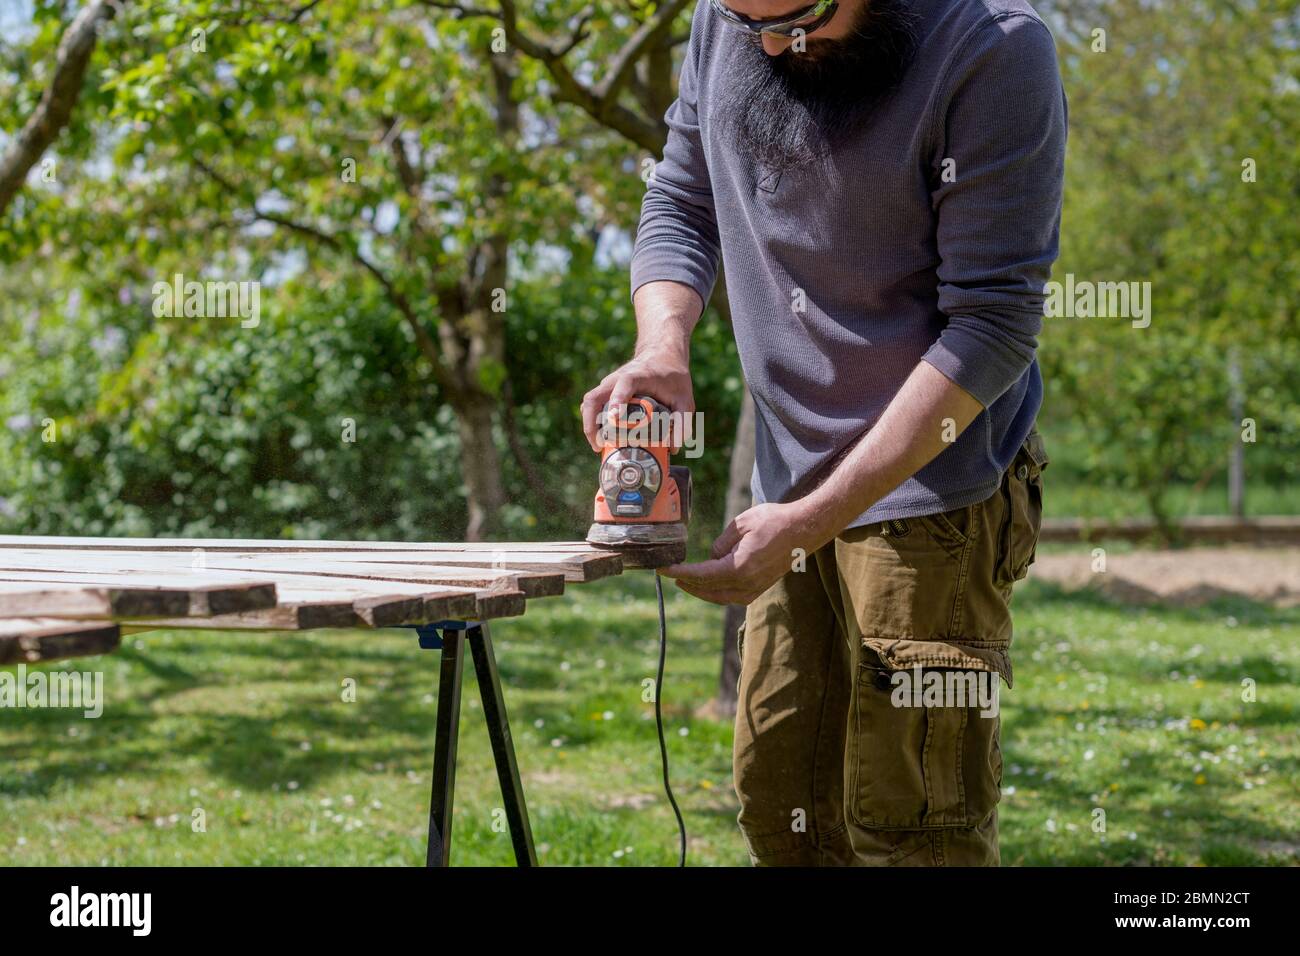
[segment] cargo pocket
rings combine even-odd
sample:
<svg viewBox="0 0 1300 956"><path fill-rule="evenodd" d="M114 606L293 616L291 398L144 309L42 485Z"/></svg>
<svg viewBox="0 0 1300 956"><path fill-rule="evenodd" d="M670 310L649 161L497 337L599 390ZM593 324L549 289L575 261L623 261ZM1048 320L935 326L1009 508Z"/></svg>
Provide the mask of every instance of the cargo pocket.
<svg viewBox="0 0 1300 956"><path fill-rule="evenodd" d="M1042 472L1049 462L1040 433L1034 430L1026 439L1004 478L1002 490L1006 507L1001 545L1002 559L999 563L999 584L1008 585L1025 578L1036 556L1036 549L1041 529L1043 506Z"/></svg>
<svg viewBox="0 0 1300 956"><path fill-rule="evenodd" d="M855 693L855 724L850 743L851 819L865 828L909 830L976 826L983 821L999 801L1002 775L998 709L999 677L1006 678L1011 672L1006 644L983 642L960 643L872 638L863 639L862 658Z"/></svg>

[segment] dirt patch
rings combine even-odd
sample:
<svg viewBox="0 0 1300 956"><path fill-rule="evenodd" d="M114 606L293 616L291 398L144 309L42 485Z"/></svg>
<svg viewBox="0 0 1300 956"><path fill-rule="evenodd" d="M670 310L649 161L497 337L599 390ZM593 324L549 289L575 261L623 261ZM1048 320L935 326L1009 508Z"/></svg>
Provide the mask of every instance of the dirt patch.
<svg viewBox="0 0 1300 956"><path fill-rule="evenodd" d="M1072 589L1090 587L1126 603L1161 603L1182 606L1198 606L1215 599L1229 597L1245 598L1278 607L1300 606L1300 548L1206 548L1105 553L1103 566L1090 548L1082 547L1076 553L1040 554L1030 570L1031 577Z"/></svg>
<svg viewBox="0 0 1300 956"><path fill-rule="evenodd" d="M658 802L660 798L658 795L649 793L633 793L620 795L611 795L604 798L603 805L610 809L626 809L641 810Z"/></svg>

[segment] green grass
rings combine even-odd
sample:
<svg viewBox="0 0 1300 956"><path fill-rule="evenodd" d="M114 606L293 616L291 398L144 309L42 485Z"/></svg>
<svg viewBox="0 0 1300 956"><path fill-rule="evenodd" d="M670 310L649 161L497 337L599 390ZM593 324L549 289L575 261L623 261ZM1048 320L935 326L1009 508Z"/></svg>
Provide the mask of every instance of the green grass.
<svg viewBox="0 0 1300 956"><path fill-rule="evenodd" d="M53 667L104 670L107 706L98 721L48 710L0 710L0 856L11 864L419 864L423 861L438 654L418 650L413 633L401 631L256 635L173 631L131 636L117 654ZM1017 594L1016 687L1003 695L1004 788L1002 835L1004 864L1295 864L1300 823L1300 715L1298 613L1243 604L1198 610L1135 610L1031 583ZM497 623L494 634L540 859L544 864L669 865L675 860L675 827L660 786L652 705L642 701L642 682L655 674L656 616L651 578L639 574L572 591L564 598L537 602L524 618ZM673 781L688 822L692 864L744 864L747 860L734 820L729 724L691 715L715 690L721 612L669 589L670 650L665 692ZM511 864L509 837L493 824L500 802L475 685L466 671L454 836L454 864ZM1257 681L1258 702L1240 701L1242 677ZM357 702L342 701L344 679L356 679ZM196 807L206 814L206 833L191 829ZM1105 810L1106 833L1091 828L1096 808Z"/></svg>
<svg viewBox="0 0 1300 956"><path fill-rule="evenodd" d="M1045 473L1045 511L1048 518L1080 518L1113 520L1133 518L1148 519L1152 516L1146 500L1141 495L1103 486L1068 474L1055 475L1050 467ZM1187 485L1173 485L1167 490L1164 506L1169 515L1179 517L1228 515L1230 511L1226 487L1222 481L1197 490ZM1251 516L1300 514L1300 485L1272 486L1260 483L1250 483L1245 493L1246 515Z"/></svg>

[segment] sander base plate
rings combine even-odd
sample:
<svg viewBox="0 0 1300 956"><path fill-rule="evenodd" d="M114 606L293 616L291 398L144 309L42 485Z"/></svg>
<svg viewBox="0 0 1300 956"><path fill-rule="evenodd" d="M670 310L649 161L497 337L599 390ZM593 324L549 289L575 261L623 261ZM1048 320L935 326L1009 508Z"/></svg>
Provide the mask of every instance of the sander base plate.
<svg viewBox="0 0 1300 956"><path fill-rule="evenodd" d="M683 524L674 522L644 523L608 523L596 522L591 525L586 538L587 542L598 547L615 551L622 556L626 568L656 568L683 562L686 556L686 529Z"/></svg>

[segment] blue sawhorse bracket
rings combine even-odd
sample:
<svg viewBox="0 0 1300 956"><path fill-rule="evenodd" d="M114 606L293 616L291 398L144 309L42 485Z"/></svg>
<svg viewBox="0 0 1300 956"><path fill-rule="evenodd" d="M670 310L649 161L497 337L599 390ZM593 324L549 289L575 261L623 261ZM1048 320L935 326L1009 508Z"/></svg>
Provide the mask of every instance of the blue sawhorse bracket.
<svg viewBox="0 0 1300 956"><path fill-rule="evenodd" d="M408 625L416 631L421 649L441 650L432 787L426 865L432 867L449 866L452 817L461 694L463 649L467 642L472 655L515 856L518 866L535 866L537 861L502 692L499 673L487 624L479 621L441 621L422 625Z"/></svg>

